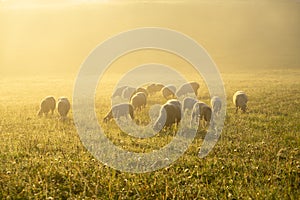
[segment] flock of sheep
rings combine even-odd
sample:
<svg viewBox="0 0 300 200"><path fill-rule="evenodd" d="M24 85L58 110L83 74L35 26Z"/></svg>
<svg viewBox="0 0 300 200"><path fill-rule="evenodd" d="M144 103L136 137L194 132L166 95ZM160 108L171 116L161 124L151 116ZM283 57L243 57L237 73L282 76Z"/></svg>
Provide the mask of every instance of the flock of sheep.
<svg viewBox="0 0 300 200"><path fill-rule="evenodd" d="M120 103L113 106L102 121L108 123L112 118L130 117L133 121L134 117L134 113L143 110L147 104L147 98L154 95L156 93L161 92L161 94L167 101L160 107L159 115L153 125L153 130L158 132L159 131L166 127L170 127L174 124L178 124L181 120L185 112L191 112L191 123L204 124L205 127L210 123L213 118L213 115L217 115L220 113L222 106L222 102L221 98L214 96L211 100L209 105L197 99L199 84L196 82L189 82L182 85L178 89L177 91L175 85L166 85L155 83L149 85L145 88L142 87L138 88L127 86L123 86L116 89L112 96L112 98L120 97L127 100L128 103ZM47 115L50 111L53 115L56 106L61 119L65 119L70 109L70 101L65 97L58 98L57 103L53 96L47 96L41 101L40 108L38 112L38 116ZM237 91L233 96L233 102L236 108L237 113L239 108L246 113L248 97L243 91ZM190 93L195 97L189 97ZM181 101L177 99L184 99Z"/></svg>
<svg viewBox="0 0 300 200"><path fill-rule="evenodd" d="M206 127L211 122L213 114L217 115L220 113L222 106L222 102L221 98L214 96L211 100L211 106L210 106L203 102L198 100L196 97L198 93L199 85L197 82L189 82L181 85L177 91L175 85L166 85L154 83L144 88L136 88L129 86L123 86L116 89L111 98L121 97L120 98L128 100L127 103L120 103L113 106L102 121L107 122L113 118L130 117L133 121L134 117L134 112L142 110L147 104L147 98L159 92L166 99L166 103L161 106L158 117L154 123L153 130L158 132L164 128L169 127L180 122L184 113L191 112L191 123L205 124ZM236 112L240 109L244 112L246 112L248 97L243 91L237 91L233 97L233 102L236 107ZM188 97L191 93L194 97ZM181 101L177 99L184 99Z"/></svg>
<svg viewBox="0 0 300 200"><path fill-rule="evenodd" d="M70 109L70 103L68 99L69 98L63 97L58 98L57 103L54 97L52 96L47 96L42 100L40 104L40 108L38 112L38 116L42 116L43 115L47 116L50 111L53 114L57 104L57 109L60 116L62 120L66 119L68 113Z"/></svg>

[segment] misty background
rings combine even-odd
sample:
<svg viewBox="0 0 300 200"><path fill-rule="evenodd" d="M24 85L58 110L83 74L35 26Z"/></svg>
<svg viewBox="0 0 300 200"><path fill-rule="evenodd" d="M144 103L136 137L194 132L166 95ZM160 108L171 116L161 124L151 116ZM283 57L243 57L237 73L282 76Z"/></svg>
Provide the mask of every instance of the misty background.
<svg viewBox="0 0 300 200"><path fill-rule="evenodd" d="M222 72L238 70L258 70L300 68L300 1L294 0L275 0L271 1L263 0L230 0L226 1L214 0L184 1L80 1L46 1L27 1L7 0L0 3L0 76L13 76L58 74L65 75L76 75L81 65L91 51L102 42L114 35L132 29L147 26L151 26L174 29L193 38L205 48ZM156 57L155 53L151 53L146 60L152 60L160 63L161 56ZM135 58L144 62L140 55ZM118 66L122 68L122 63Z"/></svg>

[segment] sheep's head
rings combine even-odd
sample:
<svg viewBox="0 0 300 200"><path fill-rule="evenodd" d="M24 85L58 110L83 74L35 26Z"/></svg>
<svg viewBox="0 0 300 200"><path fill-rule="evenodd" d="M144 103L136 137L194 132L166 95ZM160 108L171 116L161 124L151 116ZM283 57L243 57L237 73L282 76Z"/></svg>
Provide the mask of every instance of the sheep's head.
<svg viewBox="0 0 300 200"><path fill-rule="evenodd" d="M241 110L245 113L247 110L247 104L245 104L241 106Z"/></svg>

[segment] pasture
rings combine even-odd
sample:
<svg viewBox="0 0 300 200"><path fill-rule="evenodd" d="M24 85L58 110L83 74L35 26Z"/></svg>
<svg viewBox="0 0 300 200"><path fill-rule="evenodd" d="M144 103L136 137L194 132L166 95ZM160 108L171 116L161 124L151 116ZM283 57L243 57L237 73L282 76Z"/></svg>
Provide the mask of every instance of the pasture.
<svg viewBox="0 0 300 200"><path fill-rule="evenodd" d="M72 108L68 120L63 122L59 120L57 112L52 116L37 118L37 113L41 99L48 95L61 96L67 96L72 102L72 94L75 77L62 78L58 77L0 78L0 87L0 199L300 199L300 93L300 70L296 69L275 70L228 73L221 73L224 83L227 96L227 114L224 128L221 136L216 145L206 158L201 159L197 155L205 134L205 130L199 130L195 139L185 154L170 166L157 171L139 174L121 172L106 166L95 158L85 149L80 140L72 118ZM110 108L110 96L112 91L108 89L102 89L96 96L96 110L99 121L108 137L117 145L128 150L138 152L146 152L154 149L158 149L167 144L172 139L174 132L167 132L148 139L135 139L122 132L112 120L106 124L102 123L103 118ZM240 112L236 115L232 100L232 96L236 90L244 90L249 96L248 113L244 114ZM140 124L149 122L149 105L144 110L135 115ZM199 99L209 104L210 99L206 88L202 82L199 92ZM150 104L156 102L161 103L166 102L159 93L148 99ZM113 81L105 83L112 87Z"/></svg>

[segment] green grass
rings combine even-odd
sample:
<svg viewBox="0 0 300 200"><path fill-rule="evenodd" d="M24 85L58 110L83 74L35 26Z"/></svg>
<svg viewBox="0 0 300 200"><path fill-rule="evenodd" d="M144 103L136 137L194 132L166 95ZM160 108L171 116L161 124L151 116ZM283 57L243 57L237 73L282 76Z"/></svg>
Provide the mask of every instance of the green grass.
<svg viewBox="0 0 300 200"><path fill-rule="evenodd" d="M0 199L152 199L300 199L300 91L299 70L278 70L276 71L228 74L222 74L226 89L228 104L225 126L217 144L207 157L201 159L197 156L205 132L201 129L186 153L170 166L157 171L139 174L121 172L104 165L93 157L83 146L78 135L71 116L66 122L59 121L57 114L53 116L38 118L36 116L40 99L47 95L52 94L57 97L63 95L71 97L73 84L73 80L51 79L0 79L0 133L1 137L0 146ZM165 132L152 138L142 140L133 138L118 129L114 122L102 125L102 119L109 109L109 96L107 91L103 91L104 98L100 95L96 96L97 116L107 135L115 144L130 151L145 152L162 147L170 141L174 133L169 134ZM244 90L249 96L249 110L247 114L236 113L231 99L235 90ZM150 119L147 112L148 106L145 111L137 114L137 118L143 123ZM201 101L209 102L208 93L205 89L200 92ZM151 102L163 102L160 95L152 97Z"/></svg>

